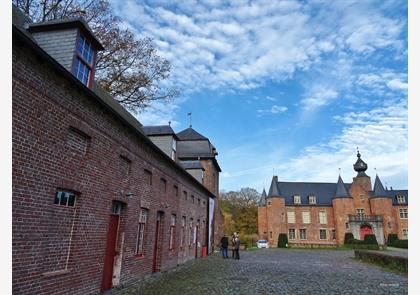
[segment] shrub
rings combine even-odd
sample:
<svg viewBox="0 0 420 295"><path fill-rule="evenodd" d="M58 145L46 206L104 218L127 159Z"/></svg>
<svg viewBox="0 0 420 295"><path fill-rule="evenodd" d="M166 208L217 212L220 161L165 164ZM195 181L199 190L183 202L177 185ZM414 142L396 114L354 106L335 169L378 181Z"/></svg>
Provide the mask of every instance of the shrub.
<svg viewBox="0 0 420 295"><path fill-rule="evenodd" d="M394 243L395 242L399 239L398 238L397 234L389 234L388 237L387 245L390 246L392 246Z"/></svg>
<svg viewBox="0 0 420 295"><path fill-rule="evenodd" d="M354 237L352 233L346 233L345 235L344 244L352 244L352 243L354 239Z"/></svg>
<svg viewBox="0 0 420 295"><path fill-rule="evenodd" d="M396 240L393 244L392 246L395 247L401 248L408 249L408 240Z"/></svg>
<svg viewBox="0 0 420 295"><path fill-rule="evenodd" d="M278 237L278 242L277 247L280 248L286 248L287 243L288 245L288 240L287 235L288 234L280 233Z"/></svg>
<svg viewBox="0 0 420 295"><path fill-rule="evenodd" d="M378 245L378 243L375 235L373 234L367 234L369 235L365 235L363 242L363 244L368 245Z"/></svg>

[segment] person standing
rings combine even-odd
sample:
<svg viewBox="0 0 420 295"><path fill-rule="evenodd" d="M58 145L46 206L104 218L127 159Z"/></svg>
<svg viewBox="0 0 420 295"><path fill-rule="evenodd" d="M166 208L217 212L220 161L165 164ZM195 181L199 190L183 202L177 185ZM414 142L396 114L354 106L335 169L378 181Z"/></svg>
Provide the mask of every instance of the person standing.
<svg viewBox="0 0 420 295"><path fill-rule="evenodd" d="M228 258L228 238L225 233L221 239L221 246L222 254L224 259L227 258Z"/></svg>
<svg viewBox="0 0 420 295"><path fill-rule="evenodd" d="M235 253L234 259L240 260L238 259L240 259L239 252L240 244L239 235L236 235L234 249L234 255Z"/></svg>
<svg viewBox="0 0 420 295"><path fill-rule="evenodd" d="M231 239L232 245L232 259L236 258L235 257L235 243L236 235L237 235L235 231L232 235Z"/></svg>

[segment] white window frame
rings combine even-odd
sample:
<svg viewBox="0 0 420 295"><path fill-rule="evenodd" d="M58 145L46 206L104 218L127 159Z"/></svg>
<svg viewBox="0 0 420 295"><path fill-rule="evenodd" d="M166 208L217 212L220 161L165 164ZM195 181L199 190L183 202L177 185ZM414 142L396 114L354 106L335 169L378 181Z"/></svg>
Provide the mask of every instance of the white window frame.
<svg viewBox="0 0 420 295"><path fill-rule="evenodd" d="M320 211L319 212L319 220L320 224L326 224L328 223L327 212L324 210Z"/></svg>
<svg viewBox="0 0 420 295"><path fill-rule="evenodd" d="M311 218L310 211L302 211L302 223L306 224L310 224L311 222Z"/></svg>
<svg viewBox="0 0 420 295"><path fill-rule="evenodd" d="M402 235L403 239L408 239L408 228L404 228L403 230L402 228Z"/></svg>
<svg viewBox="0 0 420 295"><path fill-rule="evenodd" d="M294 195L294 204L301 204L301 196L299 195Z"/></svg>
<svg viewBox="0 0 420 295"><path fill-rule="evenodd" d="M405 196L401 195L397 195L397 203L400 204L404 204L406 203L405 198Z"/></svg>
<svg viewBox="0 0 420 295"><path fill-rule="evenodd" d="M296 230L294 229L289 229L288 232L288 236L289 240L296 240ZM293 238L291 237L291 233L293 233Z"/></svg>
<svg viewBox="0 0 420 295"><path fill-rule="evenodd" d="M287 211L287 223L296 223L295 211Z"/></svg>
<svg viewBox="0 0 420 295"><path fill-rule="evenodd" d="M408 219L408 208L401 208L400 207L399 212L400 219Z"/></svg>
<svg viewBox="0 0 420 295"><path fill-rule="evenodd" d="M176 216L175 214L171 214L170 225L170 233L169 246L169 250L173 251L174 249L175 251L175 236L176 220Z"/></svg>
<svg viewBox="0 0 420 295"><path fill-rule="evenodd" d="M328 232L326 228L320 228L319 231L319 240L325 241L323 240L328 240ZM321 231L325 231L325 239L322 239L321 236Z"/></svg>
<svg viewBox="0 0 420 295"><path fill-rule="evenodd" d="M309 198L309 204L313 205L316 204L316 196L312 195L310 195Z"/></svg>
<svg viewBox="0 0 420 295"><path fill-rule="evenodd" d="M301 228L303 229L299 229L299 239L302 240L307 240L307 229L305 228ZM304 238L302 238L302 234L301 230L302 231L306 234L304 234Z"/></svg>

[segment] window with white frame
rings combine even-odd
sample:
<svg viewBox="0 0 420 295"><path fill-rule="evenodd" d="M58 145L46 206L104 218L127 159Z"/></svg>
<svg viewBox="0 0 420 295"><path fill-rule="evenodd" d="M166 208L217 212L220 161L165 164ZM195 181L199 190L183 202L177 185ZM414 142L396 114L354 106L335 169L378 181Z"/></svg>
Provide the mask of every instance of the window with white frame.
<svg viewBox="0 0 420 295"><path fill-rule="evenodd" d="M173 251L174 250L175 240L175 235L176 219L176 215L174 214L171 215L170 232L169 249Z"/></svg>
<svg viewBox="0 0 420 295"><path fill-rule="evenodd" d="M295 195L294 198L294 204L301 204L301 197L299 195Z"/></svg>
<svg viewBox="0 0 420 295"><path fill-rule="evenodd" d="M68 191L58 190L55 195L54 202L54 204L71 207L74 207L76 202L76 195L72 192Z"/></svg>
<svg viewBox="0 0 420 295"><path fill-rule="evenodd" d="M189 247L191 247L193 243L194 239L194 232L193 223L193 219L191 218L189 226Z"/></svg>
<svg viewBox="0 0 420 295"><path fill-rule="evenodd" d="M403 239L408 239L408 229L402 229L402 233Z"/></svg>
<svg viewBox="0 0 420 295"><path fill-rule="evenodd" d="M319 214L319 218L320 224L327 224L327 215L326 211L320 211Z"/></svg>
<svg viewBox="0 0 420 295"><path fill-rule="evenodd" d="M322 240L326 240L327 238L327 230L325 229L320 229L319 235L319 239Z"/></svg>
<svg viewBox="0 0 420 295"><path fill-rule="evenodd" d="M139 218L136 248L136 255L138 255L143 256L144 254L145 235L146 231L146 227L148 211L147 209L141 208Z"/></svg>
<svg viewBox="0 0 420 295"><path fill-rule="evenodd" d="M287 211L287 219L288 223L295 223L295 212L293 211Z"/></svg>
<svg viewBox="0 0 420 295"><path fill-rule="evenodd" d="M308 211L303 211L302 214L302 220L304 224L310 224L311 220L310 222L310 212Z"/></svg>
<svg viewBox="0 0 420 295"><path fill-rule="evenodd" d="M316 196L312 195L311 195L309 197L309 204L313 204L312 205L316 204Z"/></svg>
<svg viewBox="0 0 420 295"><path fill-rule="evenodd" d="M358 208L357 210L356 208L357 216L362 217L366 216L365 215L365 210L362 208Z"/></svg>
<svg viewBox="0 0 420 295"><path fill-rule="evenodd" d="M397 202L398 204L402 204L406 202L405 200L405 196L401 195L398 195L397 198Z"/></svg>
<svg viewBox="0 0 420 295"><path fill-rule="evenodd" d="M185 231L186 221L186 217L184 216L182 216L181 228L180 245L181 249L184 245L185 241Z"/></svg>
<svg viewBox="0 0 420 295"><path fill-rule="evenodd" d="M307 229L299 229L299 236L300 240L305 240L307 239L306 230Z"/></svg>
<svg viewBox="0 0 420 295"><path fill-rule="evenodd" d="M295 229L290 229L288 230L289 236L289 240L294 240L296 237L295 233Z"/></svg>
<svg viewBox="0 0 420 295"><path fill-rule="evenodd" d="M408 209L406 208L403 208L399 209L399 214L401 219L407 219L408 217Z"/></svg>

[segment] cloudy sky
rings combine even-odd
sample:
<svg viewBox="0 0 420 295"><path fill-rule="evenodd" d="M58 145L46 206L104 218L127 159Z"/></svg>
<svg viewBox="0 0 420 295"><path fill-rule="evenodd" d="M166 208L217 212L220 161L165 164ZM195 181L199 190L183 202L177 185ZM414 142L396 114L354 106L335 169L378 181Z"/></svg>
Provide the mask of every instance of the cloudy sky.
<svg viewBox="0 0 420 295"><path fill-rule="evenodd" d="M138 0L122 1L113 0L112 4L116 14L122 17L139 37L152 37L160 54L170 60L172 67L170 82L181 90L182 95L169 105L157 104L149 111L138 115L144 125L166 124L169 120L177 133L189 126L187 112L192 112L193 128L209 138L219 151L218 160L223 171L220 180L221 189L229 190L247 186L260 190L269 186L273 173L282 181L313 181L336 182L340 168L344 182L350 182L355 173L352 168L358 147L368 167L368 175L375 176L374 167L384 183L395 188L407 188L407 151L408 147L407 106L407 1L401 1L224 1L213 0L201 1L142 1Z"/></svg>

